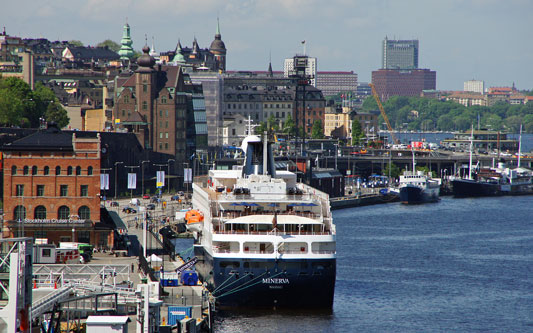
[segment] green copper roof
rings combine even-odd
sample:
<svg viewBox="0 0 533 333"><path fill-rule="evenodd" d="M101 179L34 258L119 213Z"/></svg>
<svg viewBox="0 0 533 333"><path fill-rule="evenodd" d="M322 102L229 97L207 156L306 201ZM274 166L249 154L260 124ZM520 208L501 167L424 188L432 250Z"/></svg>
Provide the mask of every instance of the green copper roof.
<svg viewBox="0 0 533 333"><path fill-rule="evenodd" d="M133 42L130 36L130 27L128 23L127 22L124 26L123 31L123 36L121 40L121 47L118 53L123 60L130 59L133 57L134 53L132 46Z"/></svg>

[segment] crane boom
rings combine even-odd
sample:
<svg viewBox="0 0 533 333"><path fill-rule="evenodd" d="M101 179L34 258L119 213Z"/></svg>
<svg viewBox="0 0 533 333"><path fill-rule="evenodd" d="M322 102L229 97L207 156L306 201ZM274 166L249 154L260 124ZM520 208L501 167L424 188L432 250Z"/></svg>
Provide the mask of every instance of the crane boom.
<svg viewBox="0 0 533 333"><path fill-rule="evenodd" d="M376 90L374 84L370 83L369 82L369 86L370 86L372 90L372 94L377 104L381 114L385 121L388 129L391 135L392 141L395 143L399 143L399 142L395 136L394 133L384 109Z"/></svg>

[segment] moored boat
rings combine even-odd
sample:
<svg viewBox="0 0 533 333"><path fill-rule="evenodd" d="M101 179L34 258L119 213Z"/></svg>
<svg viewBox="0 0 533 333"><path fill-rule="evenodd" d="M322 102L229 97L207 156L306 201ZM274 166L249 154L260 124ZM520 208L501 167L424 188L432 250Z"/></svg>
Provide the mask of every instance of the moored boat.
<svg viewBox="0 0 533 333"><path fill-rule="evenodd" d="M252 135L243 141L243 150L246 154L244 166L234 170L210 170L207 177L197 177L193 186L192 207L203 214L202 228L195 235L195 254L198 259L196 267L202 279L208 286L219 307L331 308L333 303L336 272L336 231L332 219L328 195L297 181L295 173L275 170L271 150L266 141Z"/></svg>

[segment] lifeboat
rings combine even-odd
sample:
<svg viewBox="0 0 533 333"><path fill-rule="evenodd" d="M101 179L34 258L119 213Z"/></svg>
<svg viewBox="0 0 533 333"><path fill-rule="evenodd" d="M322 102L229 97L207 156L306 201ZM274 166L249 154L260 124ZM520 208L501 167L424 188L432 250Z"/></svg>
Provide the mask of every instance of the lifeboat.
<svg viewBox="0 0 533 333"><path fill-rule="evenodd" d="M186 226L186 227L189 231L196 232L200 232L202 227L202 223L204 219L204 217L202 213L197 210L188 210L185 216Z"/></svg>
<svg viewBox="0 0 533 333"><path fill-rule="evenodd" d="M189 224L202 222L204 219L204 217L202 213L197 210L189 210L185 215L185 221Z"/></svg>

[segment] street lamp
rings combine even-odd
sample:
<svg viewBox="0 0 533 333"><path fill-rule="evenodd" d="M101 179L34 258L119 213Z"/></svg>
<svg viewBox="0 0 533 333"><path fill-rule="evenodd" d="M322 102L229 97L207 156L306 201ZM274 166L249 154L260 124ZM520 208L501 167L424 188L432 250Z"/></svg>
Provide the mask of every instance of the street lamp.
<svg viewBox="0 0 533 333"><path fill-rule="evenodd" d="M175 161L175 159L168 159L167 163L168 173L168 192L170 195L170 161L176 162Z"/></svg>
<svg viewBox="0 0 533 333"><path fill-rule="evenodd" d="M143 164L145 163L149 163L151 161L141 161L141 165L142 179L142 185L141 183L142 189L142 195L144 196L145 192L144 194L144 168Z"/></svg>
<svg viewBox="0 0 533 333"><path fill-rule="evenodd" d="M117 196L117 179L118 181L117 174L117 168L118 170L117 165L119 164L123 164L123 162L119 161L118 161L114 163L115 167L115 180L114 197L116 200Z"/></svg>

